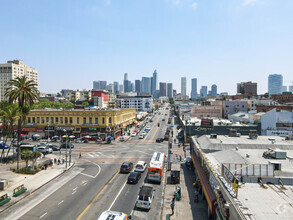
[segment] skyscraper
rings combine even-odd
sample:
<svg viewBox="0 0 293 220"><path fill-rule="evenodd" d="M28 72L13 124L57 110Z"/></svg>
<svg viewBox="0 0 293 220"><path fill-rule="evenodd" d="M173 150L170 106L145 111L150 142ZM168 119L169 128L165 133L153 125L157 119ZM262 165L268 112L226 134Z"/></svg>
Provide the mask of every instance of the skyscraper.
<svg viewBox="0 0 293 220"><path fill-rule="evenodd" d="M211 87L211 96L213 97L217 96L217 85L213 84Z"/></svg>
<svg viewBox="0 0 293 220"><path fill-rule="evenodd" d="M268 93L271 94L281 94L282 92L283 80L283 76L280 74L270 74L268 78Z"/></svg>
<svg viewBox="0 0 293 220"><path fill-rule="evenodd" d="M151 92L151 78L149 77L142 77L141 92L145 94L143 95L149 94L150 96Z"/></svg>
<svg viewBox="0 0 293 220"><path fill-rule="evenodd" d="M167 97L172 98L173 96L173 84L171 83L167 83Z"/></svg>
<svg viewBox="0 0 293 220"><path fill-rule="evenodd" d="M181 77L181 93L182 95L186 95L187 94L186 87L186 77Z"/></svg>
<svg viewBox="0 0 293 220"><path fill-rule="evenodd" d="M131 83L128 79L128 73L124 73L124 82L123 80L124 92L126 93L131 91Z"/></svg>
<svg viewBox="0 0 293 220"><path fill-rule="evenodd" d="M158 74L155 69L152 77L152 95L158 88Z"/></svg>
<svg viewBox="0 0 293 220"><path fill-rule="evenodd" d="M207 98L207 86L202 86L200 90L200 98Z"/></svg>
<svg viewBox="0 0 293 220"><path fill-rule="evenodd" d="M159 86L160 84L159 96L162 97L167 96L167 92L166 83L164 82L160 82Z"/></svg>
<svg viewBox="0 0 293 220"><path fill-rule="evenodd" d="M106 90L107 82L108 81L93 81L93 90Z"/></svg>
<svg viewBox="0 0 293 220"><path fill-rule="evenodd" d="M118 94L118 92L119 86L118 88L119 84L119 83L115 81L113 82L114 86L114 93L117 94Z"/></svg>
<svg viewBox="0 0 293 220"><path fill-rule="evenodd" d="M191 91L191 98L192 100L196 100L197 98L197 78L194 78L190 81L192 82Z"/></svg>
<svg viewBox="0 0 293 220"><path fill-rule="evenodd" d="M141 90L141 81L139 80L135 80L135 92L137 92L138 96L140 94Z"/></svg>

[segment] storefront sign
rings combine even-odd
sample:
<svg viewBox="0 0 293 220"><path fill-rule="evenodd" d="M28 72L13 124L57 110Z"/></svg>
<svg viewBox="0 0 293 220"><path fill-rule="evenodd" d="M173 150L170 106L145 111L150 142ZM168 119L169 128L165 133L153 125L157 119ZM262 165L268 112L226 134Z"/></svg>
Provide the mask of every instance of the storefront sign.
<svg viewBox="0 0 293 220"><path fill-rule="evenodd" d="M57 130L60 131L64 130L69 131L73 131L74 129L74 127L57 127Z"/></svg>
<svg viewBox="0 0 293 220"><path fill-rule="evenodd" d="M37 129L32 127L30 128L23 128L21 129L22 131L35 132L36 130Z"/></svg>
<svg viewBox="0 0 293 220"><path fill-rule="evenodd" d="M224 168L224 176L227 181L231 184L235 193L237 194L238 190L238 187L239 181L228 168L224 165L222 165Z"/></svg>

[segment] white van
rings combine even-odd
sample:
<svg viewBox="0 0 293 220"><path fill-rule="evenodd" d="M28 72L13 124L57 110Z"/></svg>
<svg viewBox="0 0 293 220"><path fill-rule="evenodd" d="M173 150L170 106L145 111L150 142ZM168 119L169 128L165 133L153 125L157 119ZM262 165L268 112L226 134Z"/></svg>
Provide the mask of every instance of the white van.
<svg viewBox="0 0 293 220"><path fill-rule="evenodd" d="M97 220L106 220L110 219L117 220L127 220L132 218L126 214L122 212L113 211L107 210L108 211L104 211Z"/></svg>
<svg viewBox="0 0 293 220"><path fill-rule="evenodd" d="M137 198L135 206L138 208L143 209L151 209L151 205L154 195L154 191L153 187L149 186L142 186L140 190L139 194Z"/></svg>

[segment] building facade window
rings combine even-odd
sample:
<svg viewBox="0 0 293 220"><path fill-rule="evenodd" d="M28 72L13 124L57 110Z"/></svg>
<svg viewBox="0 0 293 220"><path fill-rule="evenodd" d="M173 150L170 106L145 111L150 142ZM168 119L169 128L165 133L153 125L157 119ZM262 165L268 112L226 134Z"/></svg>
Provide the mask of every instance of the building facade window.
<svg viewBox="0 0 293 220"><path fill-rule="evenodd" d="M60 117L60 123L63 124L63 117Z"/></svg>
<svg viewBox="0 0 293 220"><path fill-rule="evenodd" d="M55 123L54 122L54 117L51 117L51 124Z"/></svg>
<svg viewBox="0 0 293 220"><path fill-rule="evenodd" d="M90 116L89 120L89 124L92 124L92 118Z"/></svg>
<svg viewBox="0 0 293 220"><path fill-rule="evenodd" d="M68 124L68 119L69 118L65 117L65 124Z"/></svg>
<svg viewBox="0 0 293 220"><path fill-rule="evenodd" d="M109 124L113 123L112 122L112 118L110 116L109 118Z"/></svg>
<svg viewBox="0 0 293 220"><path fill-rule="evenodd" d="M77 124L79 124L79 117L77 117Z"/></svg>
<svg viewBox="0 0 293 220"><path fill-rule="evenodd" d="M40 117L37 117L37 122L39 125L40 121Z"/></svg>
<svg viewBox="0 0 293 220"><path fill-rule="evenodd" d="M72 124L72 120L73 120L71 116L69 119L69 123Z"/></svg>
<svg viewBox="0 0 293 220"><path fill-rule="evenodd" d="M55 123L58 123L58 119L60 118L56 117L55 118Z"/></svg>
<svg viewBox="0 0 293 220"><path fill-rule="evenodd" d="M46 117L46 123L49 123L49 117Z"/></svg>
<svg viewBox="0 0 293 220"><path fill-rule="evenodd" d="M102 124L105 124L105 118L103 116L102 120Z"/></svg>
<svg viewBox="0 0 293 220"><path fill-rule="evenodd" d="M86 124L86 117L84 117L83 120L83 124Z"/></svg>
<svg viewBox="0 0 293 220"><path fill-rule="evenodd" d="M29 116L27 119L27 123L31 123L31 118Z"/></svg>
<svg viewBox="0 0 293 220"><path fill-rule="evenodd" d="M44 124L45 122L44 117L41 117L41 123Z"/></svg>
<svg viewBox="0 0 293 220"><path fill-rule="evenodd" d="M95 124L98 124L98 118L95 118Z"/></svg>

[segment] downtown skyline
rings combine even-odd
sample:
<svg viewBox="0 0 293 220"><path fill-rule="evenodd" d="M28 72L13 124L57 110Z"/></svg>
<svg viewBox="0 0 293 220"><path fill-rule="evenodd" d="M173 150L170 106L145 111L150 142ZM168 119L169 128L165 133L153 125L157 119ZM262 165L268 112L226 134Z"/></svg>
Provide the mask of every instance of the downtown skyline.
<svg viewBox="0 0 293 220"><path fill-rule="evenodd" d="M65 88L80 89L91 89L93 81L103 80L109 82L118 81L120 85L123 80L123 74L127 73L131 82L146 76L150 76L156 68L159 74L158 82L173 82L173 89L180 91L181 86L180 77L187 77L187 95L191 94L191 78L197 78L198 93L201 85L209 86L216 84L219 92L236 93L236 83L250 81L258 83L258 95L268 91L267 78L269 74L283 74L284 85L292 85L292 71L290 58L293 50L291 42L293 35L291 12L293 8L292 0L282 1L282 5L276 0L265 1L261 0L254 0L218 1L211 3L200 0L190 0L128 1L123 3L114 0L97 2L91 1L72 1L71 3L54 1L47 2L31 1L24 3L20 1L1 1L0 7L5 8L0 15L2 21L2 29L10 34L0 35L0 63L4 63L8 60L19 59L29 64L39 71L39 87L42 92L55 93ZM14 16L9 16L10 10L14 10ZM24 22L26 26L19 26L19 21Z"/></svg>

